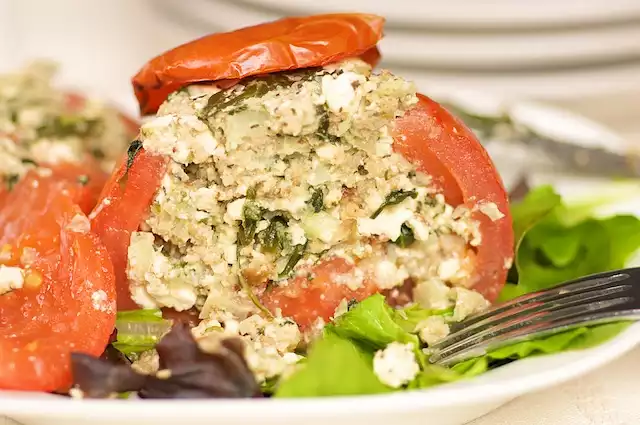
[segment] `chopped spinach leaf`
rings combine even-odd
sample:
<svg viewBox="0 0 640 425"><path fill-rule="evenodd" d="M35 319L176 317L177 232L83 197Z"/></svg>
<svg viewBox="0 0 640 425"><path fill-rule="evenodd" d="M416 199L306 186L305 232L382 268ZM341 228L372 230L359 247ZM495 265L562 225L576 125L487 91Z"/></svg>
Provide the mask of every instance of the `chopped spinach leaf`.
<svg viewBox="0 0 640 425"><path fill-rule="evenodd" d="M240 224L238 235L238 242L240 246L246 246L253 242L258 221L262 218L262 209L255 203L251 201L247 201L244 206L243 211L243 218Z"/></svg>
<svg viewBox="0 0 640 425"><path fill-rule="evenodd" d="M249 188L248 187L246 194L246 198L250 200L254 200L256 198L257 194L257 187L253 186Z"/></svg>
<svg viewBox="0 0 640 425"><path fill-rule="evenodd" d="M401 229L401 234L393 243L397 245L402 248L407 248L415 241L415 237L413 232L411 228L406 224L402 224Z"/></svg>
<svg viewBox="0 0 640 425"><path fill-rule="evenodd" d="M314 212L318 213L324 209L324 193L322 189L322 188L317 187L319 188L315 188L313 192L309 201L308 201L311 206L313 207L314 211Z"/></svg>
<svg viewBox="0 0 640 425"><path fill-rule="evenodd" d="M410 197L414 199L417 197L417 193L415 190L407 191L401 190L393 191L387 195L383 203L378 208L371 216L372 219L374 219L387 207L399 204L406 199Z"/></svg>
<svg viewBox="0 0 640 425"><path fill-rule="evenodd" d="M27 165L31 165L35 166L39 165L32 159L28 158L22 158L21 161L22 164Z"/></svg>
<svg viewBox="0 0 640 425"><path fill-rule="evenodd" d="M276 216L271 219L268 227L258 234L258 239L263 248L264 249L269 252L276 253L280 252L289 246L290 243L287 231L288 225L287 220L281 216Z"/></svg>
<svg viewBox="0 0 640 425"><path fill-rule="evenodd" d="M279 278L284 278L290 275L293 270L299 261L302 259L307 247L307 243L300 245L296 245L293 247L293 251L288 260L285 266L279 275Z"/></svg>

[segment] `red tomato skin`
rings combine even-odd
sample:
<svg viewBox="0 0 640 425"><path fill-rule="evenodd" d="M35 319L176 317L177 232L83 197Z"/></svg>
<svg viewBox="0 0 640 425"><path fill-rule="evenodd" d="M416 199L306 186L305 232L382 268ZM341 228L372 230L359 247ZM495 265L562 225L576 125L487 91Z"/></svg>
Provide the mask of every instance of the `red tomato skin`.
<svg viewBox="0 0 640 425"><path fill-rule="evenodd" d="M229 32L212 34L176 47L150 60L131 80L140 108L141 116L154 113L169 94L190 83L225 80L236 80L250 76L297 69L321 66L353 57L360 57L374 67L380 56L375 44L382 38L383 18L372 14L350 13L338 13L301 17L290 17Z"/></svg>
<svg viewBox="0 0 640 425"><path fill-rule="evenodd" d="M69 224L74 217L83 215L80 209L72 200L67 182L49 178L43 178L31 171L8 196L6 205L0 209L0 245L12 247L16 254L5 264L17 265L22 261L19 254L26 247L35 249L35 256L29 265L22 264L28 275L42 277L39 286L28 284L0 297L0 389L44 391L65 390L71 385L70 353L76 351L99 356L106 346L115 324L115 279L108 253L96 235Z"/></svg>
<svg viewBox="0 0 640 425"><path fill-rule="evenodd" d="M106 183L95 208L90 215L92 230L99 236L109 252L114 267L117 285L118 307L120 311L140 308L131 298L128 280L126 274L128 259L128 249L132 232L137 231L143 219L147 216L149 209L166 171L169 158L153 154L141 148L128 171L126 169L127 158L125 157Z"/></svg>
<svg viewBox="0 0 640 425"><path fill-rule="evenodd" d="M433 176L435 184L440 187L448 203L454 206L464 204L474 211L472 217L480 223L482 242L477 249L476 264L477 273L474 277L473 288L490 301L495 301L506 280L506 276L513 258L514 240L507 193L498 172L488 154L470 129L435 101L419 93L419 103L402 117L396 120L394 132L394 150L398 152L422 171ZM505 217L494 221L477 208L483 203L494 203Z"/></svg>
<svg viewBox="0 0 640 425"><path fill-rule="evenodd" d="M369 280L365 279L361 287L356 290L350 289L347 285L334 283L335 276L348 274L353 271L355 265L340 257L334 257L323 261L311 269L313 279L309 280L306 275L294 277L285 285L266 290L260 297L261 303L272 312L280 309L284 317L291 317L304 331L312 326L319 318L327 323L334 315L337 307L343 299L361 301L369 296L379 292L378 287Z"/></svg>

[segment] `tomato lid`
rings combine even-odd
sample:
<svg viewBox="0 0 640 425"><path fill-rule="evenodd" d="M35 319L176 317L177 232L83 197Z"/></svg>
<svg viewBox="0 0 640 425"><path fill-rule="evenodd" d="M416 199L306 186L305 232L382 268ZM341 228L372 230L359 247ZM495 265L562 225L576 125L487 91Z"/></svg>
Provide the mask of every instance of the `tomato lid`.
<svg viewBox="0 0 640 425"><path fill-rule="evenodd" d="M376 45L381 38L384 18L370 14L325 14L305 17L292 17L224 33L211 34L174 48L152 59L133 77L132 82L142 115L154 113L169 94L190 83L244 78L248 76L324 65L352 57L360 57L374 66L379 57Z"/></svg>

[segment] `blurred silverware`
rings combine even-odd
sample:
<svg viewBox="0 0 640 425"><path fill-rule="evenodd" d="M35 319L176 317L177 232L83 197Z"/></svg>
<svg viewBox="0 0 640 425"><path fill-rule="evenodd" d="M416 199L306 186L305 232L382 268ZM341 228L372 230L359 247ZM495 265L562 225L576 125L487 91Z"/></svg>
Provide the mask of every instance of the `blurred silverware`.
<svg viewBox="0 0 640 425"><path fill-rule="evenodd" d="M495 142L501 142L521 145L535 153L545 157L556 166L562 167L566 171L597 176L619 178L640 178L640 152L615 152L601 147L585 146L563 140L558 140L539 134L534 130L514 121L508 114L497 116L482 115L468 111L461 107L444 101L445 106L462 120L477 133L482 143L487 144Z"/></svg>

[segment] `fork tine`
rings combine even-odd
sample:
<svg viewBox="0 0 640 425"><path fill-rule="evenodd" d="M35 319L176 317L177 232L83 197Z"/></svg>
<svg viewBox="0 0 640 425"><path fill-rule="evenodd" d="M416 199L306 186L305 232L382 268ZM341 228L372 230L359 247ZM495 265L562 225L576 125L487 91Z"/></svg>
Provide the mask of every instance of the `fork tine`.
<svg viewBox="0 0 640 425"><path fill-rule="evenodd" d="M611 287L599 287L595 290L575 293L571 292L557 296L550 300L546 300L542 302L528 303L516 306L510 309L491 316L485 319L460 328L452 333L446 338L438 343L435 348L443 349L447 346L487 329L528 316L534 313L549 311L554 311L558 309L572 306L600 299L605 300L615 294L619 294L632 289L631 285L619 285Z"/></svg>
<svg viewBox="0 0 640 425"><path fill-rule="evenodd" d="M620 320L625 317L640 317L640 310L632 297L617 297L568 307L549 312L548 311L536 312L520 321L511 321L485 330L441 349L437 347L429 359L431 363L447 365L472 357L485 354L489 350L520 341L540 336L547 332L554 333L572 326L581 325L599 320L603 321ZM625 310L622 306L630 307Z"/></svg>
<svg viewBox="0 0 640 425"><path fill-rule="evenodd" d="M527 294L510 301L503 303L471 317L467 318L461 325L466 327L509 310L514 307L532 303L545 302L568 293L578 293L586 291L590 291L604 287L615 285L617 283L630 278L630 273L639 269L629 269L625 271L618 271L602 273L573 280L549 289Z"/></svg>

